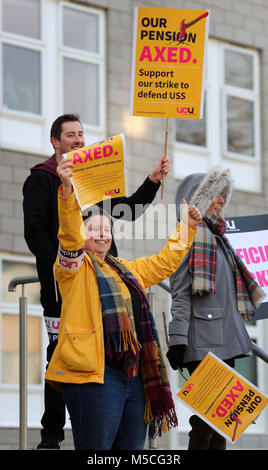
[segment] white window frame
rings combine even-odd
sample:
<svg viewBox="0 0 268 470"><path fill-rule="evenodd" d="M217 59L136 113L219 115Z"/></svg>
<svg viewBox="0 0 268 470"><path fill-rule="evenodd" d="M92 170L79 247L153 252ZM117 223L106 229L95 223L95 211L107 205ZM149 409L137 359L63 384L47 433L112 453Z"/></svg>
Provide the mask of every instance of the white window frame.
<svg viewBox="0 0 268 470"><path fill-rule="evenodd" d="M30 113L32 112L23 111L8 109L3 107L1 114L4 115L14 117L15 116L23 117L27 117L33 120L38 119L43 119L43 104L44 100L43 95L43 89L42 85L43 79L43 57L44 45L40 44L35 44L37 43L29 38L23 38L23 40L14 34L12 38L10 34L5 34L5 38L1 41L3 45L10 45L15 46L20 48L34 51L38 51L40 54L40 82L41 80L40 87L40 104L41 110L40 114ZM2 75L1 78L1 104L3 104L3 94Z"/></svg>
<svg viewBox="0 0 268 470"><path fill-rule="evenodd" d="M99 126L90 125L83 122L83 126L86 136L86 143L105 138L105 110L106 96L105 92L106 88L105 77L105 18L104 11L100 9L96 9L75 4L63 1L59 5L59 19L60 17L58 33L59 55L59 83L60 81L62 91L59 95L59 107L63 113L64 106L63 99L63 70L64 58L68 58L90 64L94 64L99 66L99 94L98 98L99 104ZM67 46L63 44L63 12L64 6L74 10L92 14L98 16L99 22L99 34L98 41L100 50L99 53L89 52Z"/></svg>
<svg viewBox="0 0 268 470"><path fill-rule="evenodd" d="M0 129L1 147L9 149L29 151L29 152L33 151L33 147L25 145L21 149L21 146L14 137L12 143L5 138L5 128L13 124L17 124L18 126L24 122L34 126L39 125L39 126L44 124L44 104L45 100L43 83L45 78L44 75L45 66L44 61L44 55L46 47L42 38L43 30L43 20L44 0L40 0L40 38L38 39L3 31L2 14L2 0L0 0L0 62L2 65L2 48L3 44L7 44L40 52L40 69L41 67L40 76L40 97L41 113L39 114L23 111L7 109L3 107L3 87L2 72L0 75L0 116L1 124ZM3 127L3 121L5 122Z"/></svg>
<svg viewBox="0 0 268 470"><path fill-rule="evenodd" d="M191 173L198 172L208 172L211 167L218 166L230 169L234 184L235 189L254 193L258 193L262 191L261 168L261 144L260 101L259 68L259 56L256 50L248 48L235 46L218 40L210 39L208 45L208 60L207 75L205 84L207 112L207 123L206 127L207 139L207 146L203 147L175 141L173 147L174 175L176 179L181 179ZM242 97L254 102L254 133L255 153L254 157L228 152L227 147L226 110L225 98L229 93L233 96ZM224 84L224 49L228 49L253 56L254 86L254 90L248 90ZM243 178L241 178L241 172L243 172ZM179 119L176 120L179 126Z"/></svg>
<svg viewBox="0 0 268 470"><path fill-rule="evenodd" d="M99 65L99 104L100 122L99 126L89 126L83 123L86 144L100 140L106 137L106 78L105 57L106 53L105 44L105 11L94 7L84 6L66 1L50 0L40 0L40 39L35 39L3 31L1 14L2 8L2 0L0 0L0 44L5 43L40 51L41 73L41 115L26 112L4 109L2 105L3 87L1 73L0 77L0 132L1 148L30 153L37 155L49 156L54 152L50 142L50 127L58 115L63 114L63 57L67 56L77 60L90 61ZM74 9L93 13L99 17L99 34L100 54L91 54L63 46L61 41L62 33L62 10L64 6ZM0 59L2 64L2 52L0 52ZM73 111L79 113L78 109Z"/></svg>
<svg viewBox="0 0 268 470"><path fill-rule="evenodd" d="M104 16L103 11L79 5L71 4L68 2L61 2L59 6L60 10L60 15L59 40L60 74L60 83L63 84L63 68L64 58L67 58L82 62L99 66L99 94L98 98L99 104L99 111L100 113L99 118L100 122L99 126L90 125L83 122L84 131L98 135L105 126L105 102L106 102L104 90L106 89L105 84L105 39ZM63 44L63 11L64 7L75 11L79 11L92 14L98 17L99 23L99 33L98 42L100 50L99 53L89 52L67 46ZM63 101L63 93L61 93L59 106L63 113L64 104Z"/></svg>
<svg viewBox="0 0 268 470"><path fill-rule="evenodd" d="M228 158L239 160L242 162L252 162L253 159L256 163L260 161L260 118L259 120L260 112L259 87L259 57L256 51L248 50L247 49L227 44L221 44L221 53L222 57L221 64L222 69L221 73L223 78L222 95L223 124L222 129L223 153ZM243 155L228 151L227 141L228 137L227 132L227 96L231 96L247 100L253 102L254 126L254 156ZM224 50L229 50L251 56L253 65L253 89L248 89L229 85L224 83Z"/></svg>

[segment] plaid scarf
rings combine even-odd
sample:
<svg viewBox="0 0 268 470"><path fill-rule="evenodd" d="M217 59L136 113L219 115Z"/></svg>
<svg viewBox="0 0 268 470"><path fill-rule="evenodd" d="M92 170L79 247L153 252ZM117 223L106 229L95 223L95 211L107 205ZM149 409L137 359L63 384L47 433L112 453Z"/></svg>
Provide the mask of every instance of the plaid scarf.
<svg viewBox="0 0 268 470"><path fill-rule="evenodd" d="M215 292L215 279L217 256L217 243L213 234L218 235L223 242L227 256L233 271L236 284L237 300L237 305L239 313L247 318L254 316L258 307L265 296L264 292L259 286L230 244L227 238L224 234L226 230L226 223L222 216L210 214L198 225L198 230L194 241L192 245L189 261L189 267L192 278L192 295L208 295Z"/></svg>
<svg viewBox="0 0 268 470"><path fill-rule="evenodd" d="M137 375L139 367L145 395L145 408L144 419L149 425L149 437L161 436L162 432L178 425L177 418L164 362L160 347L155 321L151 312L147 297L137 280L129 270L120 262L110 255L105 255L107 264L102 262L92 254L88 252L96 273L102 309L102 316L105 335L105 351L109 358L124 361L125 372L128 377ZM112 270L117 273L124 283L132 285L139 294L141 301L141 346L137 341L134 322L131 297L124 297Z"/></svg>

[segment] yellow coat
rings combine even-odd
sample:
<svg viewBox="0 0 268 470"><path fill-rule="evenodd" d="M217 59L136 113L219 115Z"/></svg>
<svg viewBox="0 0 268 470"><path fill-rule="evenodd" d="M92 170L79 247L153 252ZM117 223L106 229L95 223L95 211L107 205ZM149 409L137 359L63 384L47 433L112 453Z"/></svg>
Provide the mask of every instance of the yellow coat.
<svg viewBox="0 0 268 470"><path fill-rule="evenodd" d="M64 199L59 190L58 202L59 216L59 229L58 236L60 244L58 256L54 268L55 276L58 283L62 299L62 307L59 331L58 342L44 378L53 385L59 388L60 382L79 383L92 382L103 383L105 363L103 333L101 306L96 275L89 256L84 252L85 232L79 207L74 194ZM148 257L142 257L131 261L119 259L138 280L141 286L145 289L167 278L176 270L191 246L197 229L188 228L182 221L160 252ZM130 295L128 290L117 274L113 271L122 292L125 297ZM183 234L187 236L188 229L188 242L182 243ZM112 270L107 264L103 262L103 269Z"/></svg>

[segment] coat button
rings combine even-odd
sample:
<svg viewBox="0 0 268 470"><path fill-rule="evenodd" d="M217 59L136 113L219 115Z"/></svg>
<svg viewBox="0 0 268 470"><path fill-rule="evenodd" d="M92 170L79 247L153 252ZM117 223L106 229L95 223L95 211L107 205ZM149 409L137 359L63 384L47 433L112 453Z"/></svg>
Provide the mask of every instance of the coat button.
<svg viewBox="0 0 268 470"><path fill-rule="evenodd" d="M208 314L208 318L211 319L212 318L212 314Z"/></svg>

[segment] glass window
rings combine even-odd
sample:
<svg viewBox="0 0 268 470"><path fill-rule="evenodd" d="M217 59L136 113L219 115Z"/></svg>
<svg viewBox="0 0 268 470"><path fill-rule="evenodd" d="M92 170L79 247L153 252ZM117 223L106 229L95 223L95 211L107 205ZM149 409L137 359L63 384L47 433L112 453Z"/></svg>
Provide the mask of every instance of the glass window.
<svg viewBox="0 0 268 470"><path fill-rule="evenodd" d="M254 85L253 80L253 55L244 54L226 49L224 53L225 84L249 89L253 89Z"/></svg>
<svg viewBox="0 0 268 470"><path fill-rule="evenodd" d="M100 34L103 30L103 16L100 11L80 6L68 6L63 3L62 12L62 37L61 41L62 49L62 59L63 89L62 102L63 112L78 112L85 126L89 126L100 127L104 125L103 118L103 102L101 98L100 82L103 75L104 59L103 53L104 49L103 44L103 38ZM79 93L74 93L74 90L79 90Z"/></svg>
<svg viewBox="0 0 268 470"><path fill-rule="evenodd" d="M258 386L257 369L257 363L256 356L254 355L252 356L251 356L239 359L236 359L235 364L235 370L243 377L244 377L252 383L257 386Z"/></svg>
<svg viewBox="0 0 268 470"><path fill-rule="evenodd" d="M256 97L255 90L256 86L255 81L256 70L254 72L254 65L256 69L256 55L251 53L240 51L226 47L224 50L224 93L226 101L226 113L224 117L226 122L224 140L224 147L229 157L234 157L234 154L241 156L256 157L256 128L255 124L256 116L254 111L256 102Z"/></svg>
<svg viewBox="0 0 268 470"><path fill-rule="evenodd" d="M83 122L91 125L99 126L99 66L95 64L74 60L68 58L64 58L64 113L73 112L75 110L79 110L79 114ZM74 93L73 90L79 90L79 93Z"/></svg>
<svg viewBox="0 0 268 470"><path fill-rule="evenodd" d="M41 114L41 73L40 52L33 50L15 46L10 44L3 44L3 104L5 108L37 114Z"/></svg>
<svg viewBox="0 0 268 470"><path fill-rule="evenodd" d="M207 147L206 126L206 99L204 102L204 110L202 119L176 119L176 141L198 146L203 147Z"/></svg>
<svg viewBox="0 0 268 470"><path fill-rule="evenodd" d="M19 319L18 315L6 314L2 314L2 336L1 340L2 344L2 352L1 356L2 364L2 377L1 382L7 384L15 384L19 383ZM27 321L27 334L28 362L27 366L28 368L28 384L41 384L41 319L38 317L28 316Z"/></svg>
<svg viewBox="0 0 268 470"><path fill-rule="evenodd" d="M94 141L105 137L106 96L105 91L105 9L87 6L85 2L74 2L62 0L0 0L0 61L1 75L0 80L1 142L4 147L12 150L17 149L35 154L49 153L52 149L49 140L42 137L48 135L50 127L56 116L65 112L79 113L83 122L87 141Z"/></svg>
<svg viewBox="0 0 268 470"><path fill-rule="evenodd" d="M35 264L32 264L14 261L6 260L2 260L2 301L5 302L18 303L21 295L21 291L22 287L18 285L15 292L8 292L8 287L9 283L14 277L32 275L37 275L36 268ZM40 303L40 286L39 282L25 285L25 295L27 298L27 303L39 305Z"/></svg>
<svg viewBox="0 0 268 470"><path fill-rule="evenodd" d="M260 112L260 54L256 49L232 45L219 40L209 39L208 44L207 72L204 114L204 119L184 119L176 118L175 123L175 130L176 142L174 146L174 176L179 179L194 171L205 171L209 168L218 166L229 168L234 182L235 188L249 192L258 192L262 191L261 168L261 138L260 131L261 127ZM243 178L240 177L243 171Z"/></svg>
<svg viewBox="0 0 268 470"><path fill-rule="evenodd" d="M254 157L254 104L252 101L229 95L227 98L227 127L228 151Z"/></svg>
<svg viewBox="0 0 268 470"><path fill-rule="evenodd" d="M3 30L7 32L30 37L38 39L40 38L40 0L3 0L3 12L2 16L3 20Z"/></svg>
<svg viewBox="0 0 268 470"><path fill-rule="evenodd" d="M80 49L89 52L99 53L99 48L98 33L99 27L98 20L98 16L84 11L78 10L71 8L65 7L63 10L63 41L64 45L70 47Z"/></svg>

